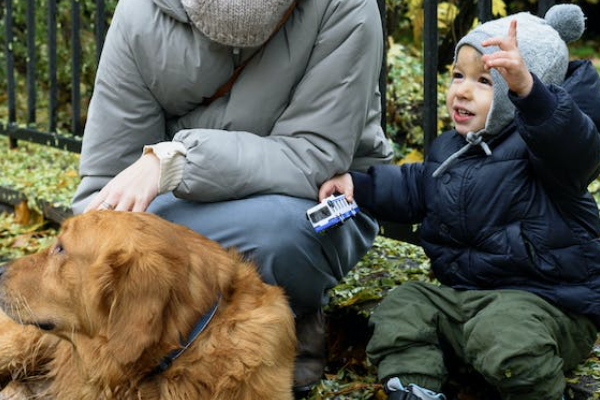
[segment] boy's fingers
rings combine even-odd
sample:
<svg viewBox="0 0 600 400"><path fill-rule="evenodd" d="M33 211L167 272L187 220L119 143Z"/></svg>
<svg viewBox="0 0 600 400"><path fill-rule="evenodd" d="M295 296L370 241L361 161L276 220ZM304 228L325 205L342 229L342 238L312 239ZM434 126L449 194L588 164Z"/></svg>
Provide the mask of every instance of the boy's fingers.
<svg viewBox="0 0 600 400"><path fill-rule="evenodd" d="M330 193L330 186L327 181L326 183L322 185L319 191L319 201L323 201L322 200L330 195L332 191Z"/></svg>
<svg viewBox="0 0 600 400"><path fill-rule="evenodd" d="M482 47L497 46L500 50L505 51L511 51L514 47L514 46L510 40L506 37L495 37L486 40L481 43Z"/></svg>
<svg viewBox="0 0 600 400"><path fill-rule="evenodd" d="M340 190L338 182L334 179L335 180L330 180L325 182L321 187L319 191L319 201L321 201L326 198L333 194L333 193L337 191L339 192Z"/></svg>
<svg viewBox="0 0 600 400"><path fill-rule="evenodd" d="M482 60L485 61L503 58L507 58L509 55L509 53L505 51L500 50L490 54L485 54L482 56Z"/></svg>
<svg viewBox="0 0 600 400"><path fill-rule="evenodd" d="M517 47L517 20L513 19L510 24L508 35L508 37L511 43L516 47Z"/></svg>
<svg viewBox="0 0 600 400"><path fill-rule="evenodd" d="M344 192L344 194L346 198L349 202L352 202L353 200L353 189L352 187L348 187Z"/></svg>
<svg viewBox="0 0 600 400"><path fill-rule="evenodd" d="M497 53L486 55L482 58L482 60L487 71L488 69L495 68L506 67L511 65L511 61L505 52L497 52Z"/></svg>
<svg viewBox="0 0 600 400"><path fill-rule="evenodd" d="M494 38L487 39L481 42L481 44L483 47L494 46L499 46L499 41L501 41L503 39L499 37L492 37Z"/></svg>
<svg viewBox="0 0 600 400"><path fill-rule="evenodd" d="M511 50L516 47L516 38L513 40L507 37L495 37L486 40L481 43L482 47L497 46L502 50L507 51Z"/></svg>
<svg viewBox="0 0 600 400"><path fill-rule="evenodd" d="M480 44L484 47L493 46L498 46L502 50L509 51L518 47L517 42L517 22L514 18L510 24L508 34L508 36L504 37L495 37L485 40Z"/></svg>

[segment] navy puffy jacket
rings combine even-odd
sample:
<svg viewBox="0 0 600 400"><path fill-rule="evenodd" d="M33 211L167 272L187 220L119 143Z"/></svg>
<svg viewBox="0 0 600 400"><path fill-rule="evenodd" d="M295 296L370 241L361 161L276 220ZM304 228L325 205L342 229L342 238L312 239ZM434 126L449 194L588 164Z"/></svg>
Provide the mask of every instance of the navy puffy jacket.
<svg viewBox="0 0 600 400"><path fill-rule="evenodd" d="M420 234L421 244L431 261L433 271L440 282L458 289L517 289L530 291L567 310L590 316L600 327L600 222L597 205L586 188L598 176L600 165L600 80L593 66L588 61L577 61L570 64L568 75L562 87L544 86L536 77L532 93L525 99L510 97L517 108L516 119L500 135L488 141L493 153L489 157L477 146L462 156L437 178L432 177L433 171L452 154L466 144L465 139L454 131L445 132L435 140L425 163L375 166L367 174L353 173L356 202L381 219L405 223L421 223Z"/></svg>

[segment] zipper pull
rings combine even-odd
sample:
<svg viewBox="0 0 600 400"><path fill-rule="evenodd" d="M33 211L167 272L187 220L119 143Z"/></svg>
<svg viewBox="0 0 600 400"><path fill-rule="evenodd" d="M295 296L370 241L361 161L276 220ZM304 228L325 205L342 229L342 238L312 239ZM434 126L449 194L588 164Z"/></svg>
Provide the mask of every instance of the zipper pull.
<svg viewBox="0 0 600 400"><path fill-rule="evenodd" d="M237 67L240 63L241 59L241 49L238 47L234 47L232 52L233 54L234 65Z"/></svg>

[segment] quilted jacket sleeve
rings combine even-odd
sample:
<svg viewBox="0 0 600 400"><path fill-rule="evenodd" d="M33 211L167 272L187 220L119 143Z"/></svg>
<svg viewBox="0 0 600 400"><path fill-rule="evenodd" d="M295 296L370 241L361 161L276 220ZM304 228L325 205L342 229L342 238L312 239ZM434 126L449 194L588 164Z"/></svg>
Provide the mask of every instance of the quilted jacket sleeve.
<svg viewBox="0 0 600 400"><path fill-rule="evenodd" d="M425 215L426 204L423 194L422 180L424 168L423 163L412 163L399 166L395 165L379 165L371 167L367 173L351 172L354 185L354 194L357 204L362 208L366 208L378 219L396 222L413 224L421 222Z"/></svg>
<svg viewBox="0 0 600 400"><path fill-rule="evenodd" d="M600 108L600 82L597 78L584 85L581 81L582 77L577 75L567 80L564 86L544 86L535 76L533 92L526 98L512 99L518 111L516 120L519 131L526 142L531 153L532 166L539 177L546 182L549 190L567 190L572 193L584 193L589 183L597 177L600 166L600 135L597 126L592 118ZM585 103L578 104L578 98L585 99ZM589 99L596 99L594 104L589 103ZM579 84L573 84L573 79L579 80Z"/></svg>

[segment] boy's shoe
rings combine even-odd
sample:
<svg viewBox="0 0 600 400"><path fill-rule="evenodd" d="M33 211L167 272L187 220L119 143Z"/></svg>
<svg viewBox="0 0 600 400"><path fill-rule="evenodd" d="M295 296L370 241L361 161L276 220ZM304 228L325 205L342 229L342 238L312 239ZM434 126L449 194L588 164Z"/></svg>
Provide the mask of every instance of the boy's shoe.
<svg viewBox="0 0 600 400"><path fill-rule="evenodd" d="M446 400L446 398L443 394L434 392L420 387L420 386L414 384L410 384L405 388L397 377L394 377L385 382L385 390L388 395L388 400Z"/></svg>

